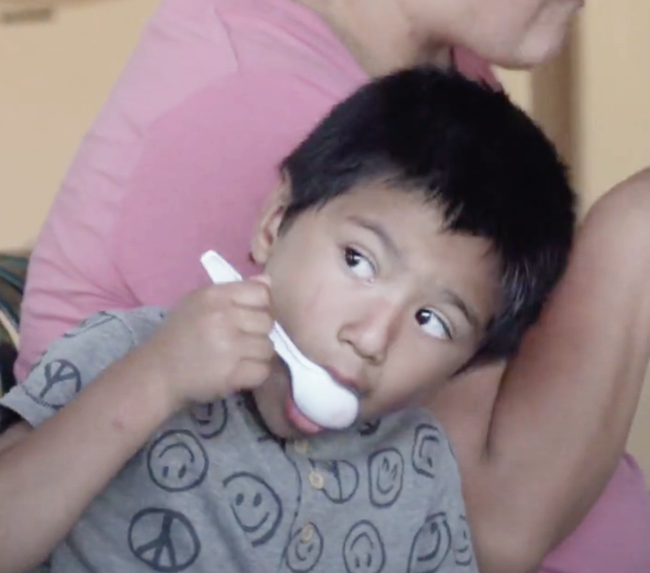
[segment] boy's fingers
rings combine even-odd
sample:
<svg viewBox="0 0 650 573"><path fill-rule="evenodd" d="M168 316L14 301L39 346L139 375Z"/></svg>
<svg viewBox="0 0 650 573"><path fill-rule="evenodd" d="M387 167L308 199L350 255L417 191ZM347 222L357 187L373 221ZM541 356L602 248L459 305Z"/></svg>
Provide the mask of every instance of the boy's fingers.
<svg viewBox="0 0 650 573"><path fill-rule="evenodd" d="M244 361L248 360L269 362L274 357L275 353L273 345L268 336L262 335L264 336L249 336L243 344L241 351L241 359Z"/></svg>
<svg viewBox="0 0 650 573"><path fill-rule="evenodd" d="M270 288L271 284L271 279L269 275L264 274L260 274L260 275L251 276L249 280L257 282L264 284L268 287Z"/></svg>
<svg viewBox="0 0 650 573"><path fill-rule="evenodd" d="M269 285L261 281L255 280L251 280L244 283L238 284L232 295L232 299L237 305L256 308L268 308L271 302Z"/></svg>
<svg viewBox="0 0 650 573"><path fill-rule="evenodd" d="M232 310L232 320L239 331L248 335L268 337L273 327L273 320L267 310L259 308L241 306Z"/></svg>

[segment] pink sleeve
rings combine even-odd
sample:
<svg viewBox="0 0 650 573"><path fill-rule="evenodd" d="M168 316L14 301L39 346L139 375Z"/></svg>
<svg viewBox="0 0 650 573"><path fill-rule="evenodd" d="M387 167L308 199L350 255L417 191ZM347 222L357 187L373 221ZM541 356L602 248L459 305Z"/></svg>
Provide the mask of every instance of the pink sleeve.
<svg viewBox="0 0 650 573"><path fill-rule="evenodd" d="M614 474L603 493L578 528L547 556L538 573L645 573L650 571L650 501L643 472L633 458L626 453L621 459Z"/></svg>
<svg viewBox="0 0 650 573"><path fill-rule="evenodd" d="M120 216L111 238L111 250L122 277L139 304L173 305L180 297L208 281L198 259L206 249L216 249L246 276L255 270L248 257L251 236L262 204L278 182L278 165L334 103L332 97L295 78L267 72L246 76L241 74L199 92L154 125L147 136L147 144L120 209Z"/></svg>
<svg viewBox="0 0 650 573"><path fill-rule="evenodd" d="M253 270L247 258L249 241L261 203L277 182L277 165L338 99L315 85L288 74L257 72L235 74L200 89L149 126L134 143L86 141L42 231L31 261L26 298L22 316L20 354L16 370L19 380L51 341L89 315L100 310L147 305L172 305L178 298L207 281L198 259L203 250L215 248L246 274ZM122 161L106 161L112 155L120 155Z"/></svg>

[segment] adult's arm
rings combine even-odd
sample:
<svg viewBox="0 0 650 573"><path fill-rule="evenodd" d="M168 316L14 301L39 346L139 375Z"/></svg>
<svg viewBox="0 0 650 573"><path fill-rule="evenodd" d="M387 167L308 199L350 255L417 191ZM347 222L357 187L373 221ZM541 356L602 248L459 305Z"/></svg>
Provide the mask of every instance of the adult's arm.
<svg viewBox="0 0 650 573"><path fill-rule="evenodd" d="M464 443L459 452L471 525L483 573L521 573L535 570L547 553L579 524L605 487L623 453L643 383L650 351L650 184L650 170L636 174L596 202L579 231L569 267L539 323L527 337L521 351L503 375L485 440ZM473 384L480 384L481 372L475 372Z"/></svg>

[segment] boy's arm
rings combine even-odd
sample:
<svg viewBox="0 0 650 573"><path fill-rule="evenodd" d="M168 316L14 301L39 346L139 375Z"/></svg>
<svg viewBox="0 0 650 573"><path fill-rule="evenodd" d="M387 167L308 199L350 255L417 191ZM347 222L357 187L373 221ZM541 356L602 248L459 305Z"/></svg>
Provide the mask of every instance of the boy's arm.
<svg viewBox="0 0 650 573"><path fill-rule="evenodd" d="M12 390L0 403L5 409L12 410L36 428L20 440L13 432L13 442L0 452L0 572L10 573L28 570L40 563L67 534L89 504L166 419L190 402L209 402L233 392L252 389L266 381L276 360L269 334L274 324L270 312L270 292L268 278L258 277L247 281L213 286L190 293L167 318L153 308L122 314L105 313L53 344L25 382ZM7 421L6 413L0 409L0 428Z"/></svg>
<svg viewBox="0 0 650 573"><path fill-rule="evenodd" d="M460 459L474 537L485 573L534 571L549 550L575 528L602 492L624 450L644 378L650 352L650 245L650 171L646 171L620 185L596 204L580 230L570 266L538 326L528 336L520 353L505 373L496 400L486 440Z"/></svg>
<svg viewBox="0 0 650 573"><path fill-rule="evenodd" d="M171 407L154 371L136 350L104 370L107 361L118 359L131 348L130 334L117 319L76 337L57 341L24 383L3 399L4 408L10 408L28 420L12 425L0 438L0 572L9 573L30 570L46 559L52 550L67 534L90 503L171 412ZM111 354L96 355L98 344L105 349L107 340L115 340L116 336L126 340L124 344L113 345ZM78 394L77 374L82 385L95 381ZM0 413L6 417L7 409Z"/></svg>
<svg viewBox="0 0 650 573"><path fill-rule="evenodd" d="M0 455L6 450L19 442L28 435L32 431L32 427L27 423L21 420L20 420L7 429L4 433L0 434Z"/></svg>

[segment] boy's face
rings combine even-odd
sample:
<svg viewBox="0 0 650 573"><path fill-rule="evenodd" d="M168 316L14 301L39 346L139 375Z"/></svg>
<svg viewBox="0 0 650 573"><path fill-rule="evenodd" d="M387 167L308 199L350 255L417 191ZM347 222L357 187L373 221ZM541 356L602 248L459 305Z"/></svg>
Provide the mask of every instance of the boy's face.
<svg viewBox="0 0 650 573"><path fill-rule="evenodd" d="M442 217L434 204L426 204L419 193L396 191L380 184L365 184L317 209L309 209L279 231L289 194L287 183L271 197L253 241L252 254L270 276L274 316L306 356L330 372L341 383L351 387L360 395L360 415L362 422L414 404L420 405L474 355L485 327L497 309L498 283L496 260L489 252L489 244L481 238L445 232ZM296 416L287 373L282 371L255 392L256 404L269 429L279 437L298 437L306 428Z"/></svg>

